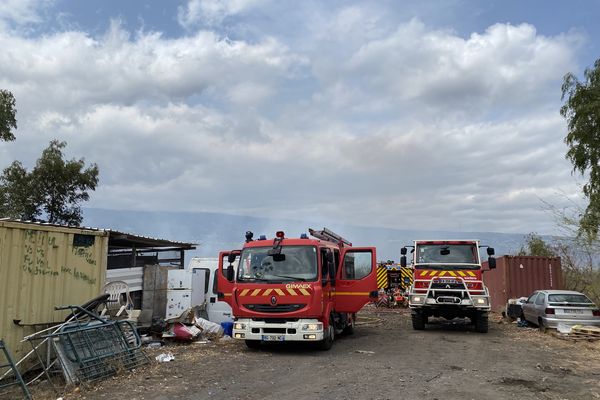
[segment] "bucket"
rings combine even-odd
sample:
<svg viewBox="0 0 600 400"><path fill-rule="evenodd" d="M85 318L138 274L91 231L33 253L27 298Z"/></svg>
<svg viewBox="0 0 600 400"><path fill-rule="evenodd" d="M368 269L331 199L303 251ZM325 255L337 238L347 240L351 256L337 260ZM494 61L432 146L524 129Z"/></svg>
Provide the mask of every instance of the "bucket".
<svg viewBox="0 0 600 400"><path fill-rule="evenodd" d="M231 336L232 336L233 324L233 322L221 322L221 326L222 326L224 331L224 335Z"/></svg>

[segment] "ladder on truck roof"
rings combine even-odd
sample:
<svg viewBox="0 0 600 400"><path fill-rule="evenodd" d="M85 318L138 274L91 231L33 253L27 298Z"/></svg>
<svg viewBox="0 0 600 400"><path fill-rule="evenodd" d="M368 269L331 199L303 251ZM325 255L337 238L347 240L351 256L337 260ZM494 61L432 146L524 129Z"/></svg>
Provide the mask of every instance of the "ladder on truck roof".
<svg viewBox="0 0 600 400"><path fill-rule="evenodd" d="M316 231L310 228L309 229L310 235L318 239L327 241L335 243L339 245L346 245L352 247L352 243L342 237L334 232L324 227L323 230Z"/></svg>

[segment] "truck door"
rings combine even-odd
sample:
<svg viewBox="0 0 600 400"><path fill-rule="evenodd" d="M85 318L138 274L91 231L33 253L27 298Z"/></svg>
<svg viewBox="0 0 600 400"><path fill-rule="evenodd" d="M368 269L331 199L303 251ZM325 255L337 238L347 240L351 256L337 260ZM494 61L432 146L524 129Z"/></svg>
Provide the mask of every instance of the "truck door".
<svg viewBox="0 0 600 400"><path fill-rule="evenodd" d="M226 277L227 268L229 264L228 259L229 254L236 254L236 261L233 263L234 267L234 276L237 268L235 267L239 261L240 250L233 250L235 251L219 252L218 268L216 272L217 286L217 295L219 300L227 303L231 308L232 304L232 295L234 286L234 282L228 281Z"/></svg>
<svg viewBox="0 0 600 400"><path fill-rule="evenodd" d="M362 248L353 248L342 251L342 264L337 274L337 279L335 285L335 292L334 309L338 312L356 313L366 304L373 300L371 296L377 297L376 250L374 247L366 247Z"/></svg>

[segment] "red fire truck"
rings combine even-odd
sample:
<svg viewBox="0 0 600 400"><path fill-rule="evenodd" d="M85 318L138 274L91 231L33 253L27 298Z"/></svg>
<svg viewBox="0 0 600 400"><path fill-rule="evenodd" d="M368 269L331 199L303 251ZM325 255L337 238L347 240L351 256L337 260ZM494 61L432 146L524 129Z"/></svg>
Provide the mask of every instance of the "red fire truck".
<svg viewBox="0 0 600 400"><path fill-rule="evenodd" d="M327 350L332 346L335 336L343 332L349 334L353 333L357 313L363 306L377 297L376 268L376 251L374 247L353 247L349 241L325 228L319 231L309 230L312 238L303 233L299 238L287 238L282 231L277 232L275 238L267 239L264 235L254 241L252 232L246 232L246 241L242 249L219 253L218 296L231 306L234 319L233 338L244 340L248 348L257 348L262 342L273 341L283 342L290 341L318 342L320 348Z"/></svg>
<svg viewBox="0 0 600 400"><path fill-rule="evenodd" d="M476 331L484 333L488 331L488 312L491 308L488 290L482 279L482 270L479 247L487 247L489 269L495 268L494 249L488 246L480 246L478 240L417 240L412 247L412 264L414 268L414 281L409 293L409 305L411 309L412 323L414 330L424 330L429 317L443 317L449 320L455 318L469 318L475 327ZM401 264L404 268L407 264L406 255L408 249L404 246L401 250Z"/></svg>

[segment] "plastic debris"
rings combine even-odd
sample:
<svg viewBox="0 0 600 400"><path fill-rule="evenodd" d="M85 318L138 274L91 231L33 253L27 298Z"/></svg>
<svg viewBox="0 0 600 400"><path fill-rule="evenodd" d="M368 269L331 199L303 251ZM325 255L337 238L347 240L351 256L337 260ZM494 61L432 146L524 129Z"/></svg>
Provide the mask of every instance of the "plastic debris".
<svg viewBox="0 0 600 400"><path fill-rule="evenodd" d="M224 330L222 326L213 322L207 320L199 317L195 317L194 324L197 328L201 329L203 334L208 337L212 336L218 338L222 337L224 333Z"/></svg>
<svg viewBox="0 0 600 400"><path fill-rule="evenodd" d="M360 350L356 350L355 353L366 354L375 354L375 352L373 351Z"/></svg>
<svg viewBox="0 0 600 400"><path fill-rule="evenodd" d="M169 362L173 360L175 360L175 358L173 354L169 352L170 353L163 353L155 357L155 359L159 362L163 363L164 362Z"/></svg>

